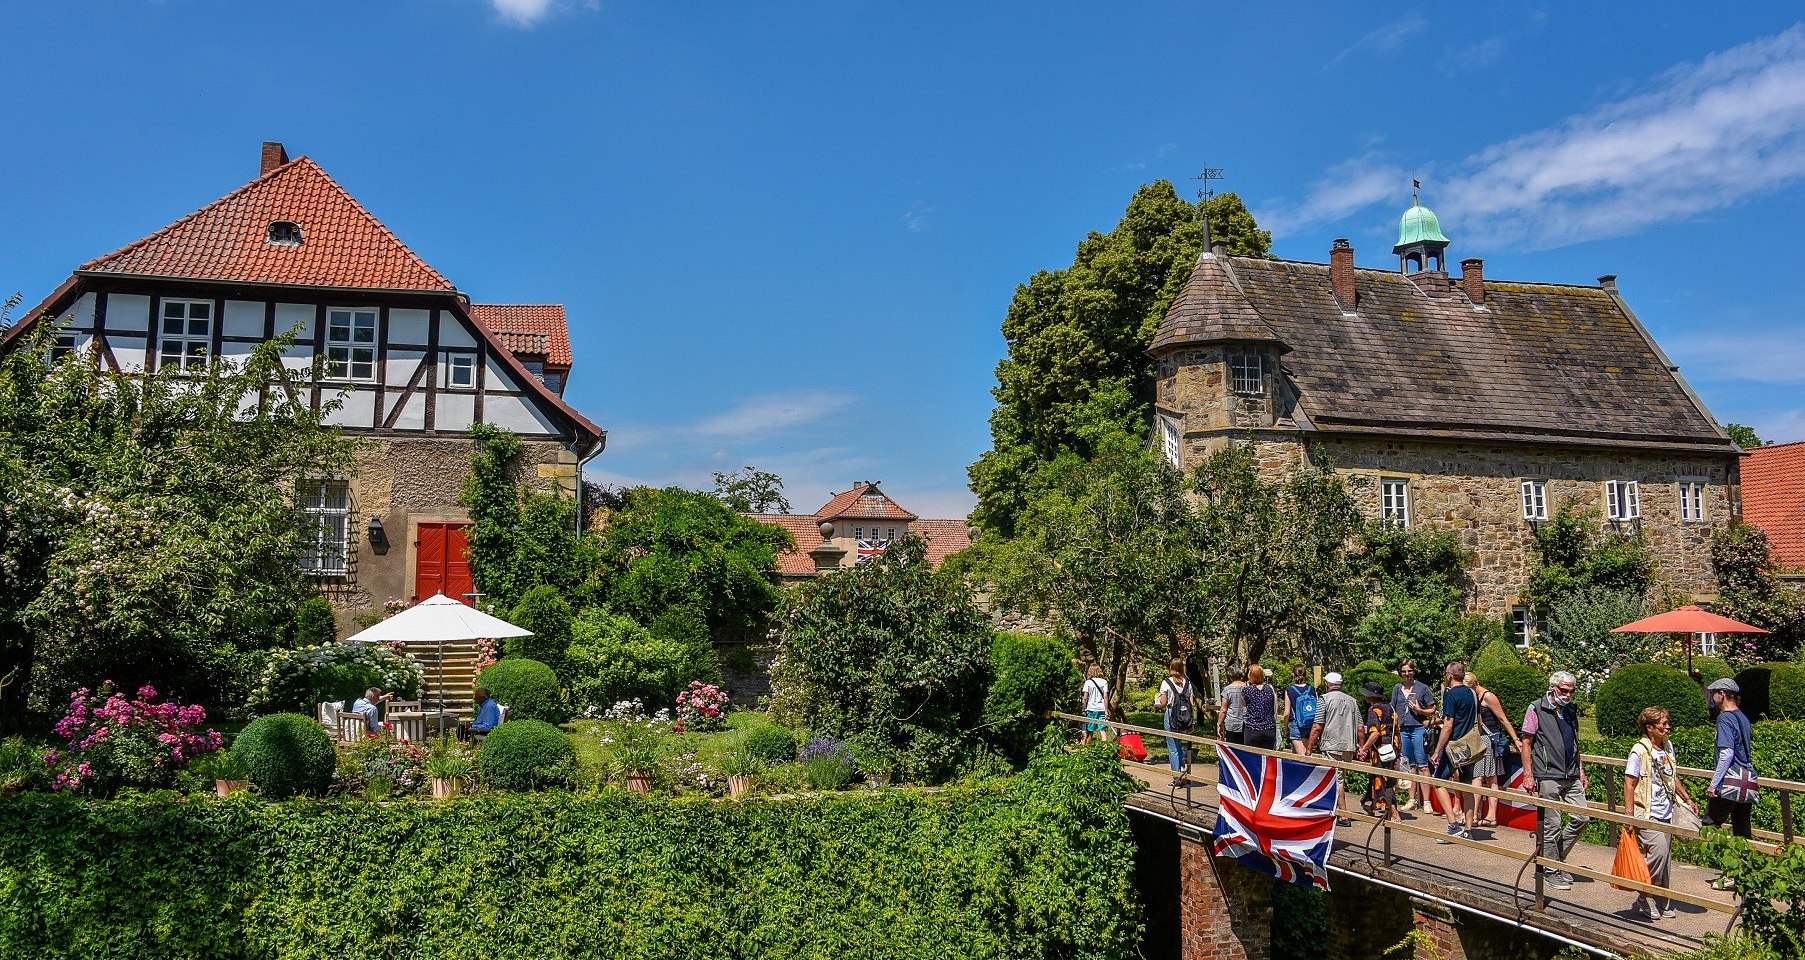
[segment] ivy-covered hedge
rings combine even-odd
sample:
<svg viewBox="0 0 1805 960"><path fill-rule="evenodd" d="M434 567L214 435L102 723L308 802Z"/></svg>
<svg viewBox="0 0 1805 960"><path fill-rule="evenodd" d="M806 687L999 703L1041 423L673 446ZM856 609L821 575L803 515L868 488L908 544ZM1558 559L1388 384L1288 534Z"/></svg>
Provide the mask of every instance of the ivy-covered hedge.
<svg viewBox="0 0 1805 960"><path fill-rule="evenodd" d="M440 802L289 801L155 795L105 802L32 792L0 801L0 956L111 958L156 956L326 958L679 957L1128 958L1134 956L1142 915L1132 883L1133 850L1122 799L1129 786L1107 746L1069 755L1045 753L1017 778L935 792L895 790L736 802L649 798L614 790L598 794L487 794Z"/></svg>
<svg viewBox="0 0 1805 960"><path fill-rule="evenodd" d="M1761 721L1752 725L1753 761L1760 775L1769 778L1805 781L1805 721ZM1679 766L1711 770L1714 766L1715 726L1673 729L1671 739ZM1618 801L1622 802L1623 769L1588 764L1589 799L1602 802L1606 796L1604 778L1611 777ZM1781 829L1781 815L1778 790L1763 790L1752 817L1754 826L1777 831ZM1626 758L1636 736L1581 741L1582 753L1619 758ZM1683 777L1690 795L1703 804L1707 782L1701 778ZM1595 826L1590 829L1603 836L1602 828Z"/></svg>

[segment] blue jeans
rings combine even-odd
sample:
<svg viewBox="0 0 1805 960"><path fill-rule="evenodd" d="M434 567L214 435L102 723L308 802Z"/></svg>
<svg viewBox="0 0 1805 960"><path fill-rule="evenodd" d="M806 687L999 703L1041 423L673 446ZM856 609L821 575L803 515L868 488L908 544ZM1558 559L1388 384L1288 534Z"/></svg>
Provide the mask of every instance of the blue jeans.
<svg viewBox="0 0 1805 960"><path fill-rule="evenodd" d="M1176 738L1166 737L1166 742L1168 749L1170 768L1176 772L1181 772L1184 768L1185 751L1187 743ZM1173 729L1167 724L1162 724L1167 731Z"/></svg>
<svg viewBox="0 0 1805 960"><path fill-rule="evenodd" d="M1400 727L1400 736L1404 761L1408 767L1419 768L1429 766L1425 745L1424 728L1420 726Z"/></svg>

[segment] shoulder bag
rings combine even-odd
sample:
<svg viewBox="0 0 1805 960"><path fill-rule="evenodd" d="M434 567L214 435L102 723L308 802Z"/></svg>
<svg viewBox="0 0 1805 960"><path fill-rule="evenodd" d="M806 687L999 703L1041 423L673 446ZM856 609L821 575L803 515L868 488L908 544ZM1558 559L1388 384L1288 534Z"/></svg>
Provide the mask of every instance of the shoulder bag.
<svg viewBox="0 0 1805 960"><path fill-rule="evenodd" d="M1718 788L1717 794L1721 798L1732 803L1754 804L1758 801L1759 795L1758 776L1752 765L1733 764L1727 771ZM1738 738L1742 741L1743 753L1752 757L1752 745L1748 741L1746 726L1738 725Z"/></svg>

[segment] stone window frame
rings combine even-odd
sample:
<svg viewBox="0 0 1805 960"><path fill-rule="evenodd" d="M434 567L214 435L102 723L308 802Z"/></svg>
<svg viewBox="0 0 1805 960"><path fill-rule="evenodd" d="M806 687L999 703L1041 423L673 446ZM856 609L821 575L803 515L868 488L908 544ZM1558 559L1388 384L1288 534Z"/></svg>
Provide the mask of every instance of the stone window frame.
<svg viewBox="0 0 1805 960"><path fill-rule="evenodd" d="M1545 521L1549 519L1547 489L1547 480L1543 478L1522 478L1519 486L1522 520L1534 522Z"/></svg>
<svg viewBox="0 0 1805 960"><path fill-rule="evenodd" d="M1709 523L1708 477L1682 476L1676 479L1676 490L1679 507L1679 515L1682 523ZM1689 497L1689 491L1693 496Z"/></svg>
<svg viewBox="0 0 1805 960"><path fill-rule="evenodd" d="M1247 351L1232 351L1227 354L1227 364L1231 393L1242 396L1264 396L1265 358L1263 354ZM1251 364L1252 370L1245 369Z"/></svg>
<svg viewBox="0 0 1805 960"><path fill-rule="evenodd" d="M1183 465L1182 454L1182 439L1180 430L1172 418L1160 416L1161 428L1162 449L1166 460L1175 468L1182 469Z"/></svg>
<svg viewBox="0 0 1805 960"><path fill-rule="evenodd" d="M1607 520L1614 523L1633 523L1641 520L1639 481L1632 479L1614 479L1606 481L1604 489Z"/></svg>
<svg viewBox="0 0 1805 960"><path fill-rule="evenodd" d="M350 571L353 546L354 519L359 516L349 478L332 476L305 479L300 482L296 497L301 512L314 529L302 533L303 549L300 564L302 571L309 576L328 578L346 577ZM342 497L329 497L332 487L342 491ZM336 542L336 557L332 550L334 538Z"/></svg>
<svg viewBox="0 0 1805 960"><path fill-rule="evenodd" d="M1379 481L1379 516L1381 521L1390 523L1402 529L1409 529L1411 525L1411 489L1410 478L1401 476L1380 476ZM1393 505L1389 502L1392 498L1393 487L1402 487L1401 495L1398 499L1398 512L1393 512Z"/></svg>

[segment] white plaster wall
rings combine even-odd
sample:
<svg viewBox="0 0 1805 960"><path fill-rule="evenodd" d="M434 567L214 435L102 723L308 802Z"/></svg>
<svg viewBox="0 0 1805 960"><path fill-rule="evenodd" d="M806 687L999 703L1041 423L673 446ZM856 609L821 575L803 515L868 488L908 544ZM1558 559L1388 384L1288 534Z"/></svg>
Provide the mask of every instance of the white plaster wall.
<svg viewBox="0 0 1805 960"><path fill-rule="evenodd" d="M473 330L456 316L447 311L441 311L440 345L452 347L473 347L479 342Z"/></svg>
<svg viewBox="0 0 1805 960"><path fill-rule="evenodd" d="M412 397L403 404L404 391L391 389L387 393L385 401L385 417L398 405L402 405L393 425L393 429L408 430L418 430L425 428L425 402L426 394L424 390L417 390Z"/></svg>
<svg viewBox="0 0 1805 960"><path fill-rule="evenodd" d="M428 342L431 310L394 308L389 312L389 342L424 345Z"/></svg>
<svg viewBox="0 0 1805 960"><path fill-rule="evenodd" d="M311 345L314 338L314 324L316 311L314 305L277 303L275 313L275 334L281 335L298 326L299 330L297 336L301 342Z"/></svg>
<svg viewBox="0 0 1805 960"><path fill-rule="evenodd" d="M106 323L108 329L136 331L149 331L150 297L143 295L109 294ZM93 310L92 294L81 297L86 304L88 323L91 326Z"/></svg>
<svg viewBox="0 0 1805 960"><path fill-rule="evenodd" d="M442 393L437 396L435 414L435 429L446 431L467 431L474 420L474 393Z"/></svg>
<svg viewBox="0 0 1805 960"><path fill-rule="evenodd" d="M145 365L145 340L139 337L116 337L108 336L107 341L110 349L121 370L125 372L141 372ZM78 342L85 345L91 338L83 335Z"/></svg>
<svg viewBox="0 0 1805 960"><path fill-rule="evenodd" d="M524 398L488 395L484 401L484 418L486 422L522 435L552 435L558 433L552 423L538 411L537 406Z"/></svg>
<svg viewBox="0 0 1805 960"><path fill-rule="evenodd" d="M391 349L386 356L385 367L386 373L385 378L387 384L404 386L411 381L417 369L423 361L424 353L420 351L396 351Z"/></svg>
<svg viewBox="0 0 1805 960"><path fill-rule="evenodd" d="M224 323L221 330L225 336L262 337L264 326L265 304L261 301L250 301L228 300L225 305Z"/></svg>
<svg viewBox="0 0 1805 960"><path fill-rule="evenodd" d="M342 399L342 404L325 419L329 424L353 427L370 427L373 421L376 392L370 391L345 390L335 396ZM334 395L328 394L321 399L334 399Z"/></svg>

